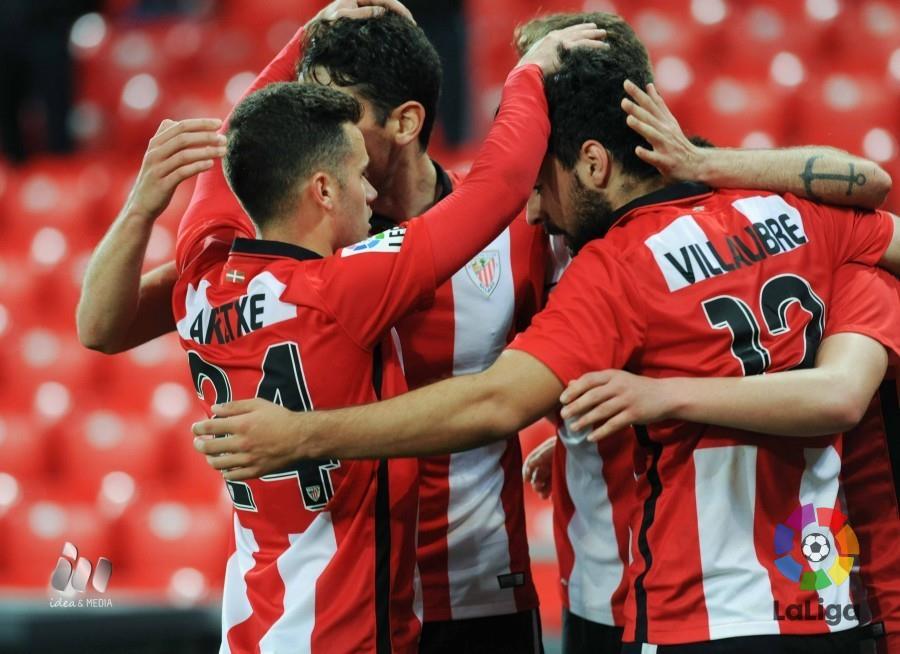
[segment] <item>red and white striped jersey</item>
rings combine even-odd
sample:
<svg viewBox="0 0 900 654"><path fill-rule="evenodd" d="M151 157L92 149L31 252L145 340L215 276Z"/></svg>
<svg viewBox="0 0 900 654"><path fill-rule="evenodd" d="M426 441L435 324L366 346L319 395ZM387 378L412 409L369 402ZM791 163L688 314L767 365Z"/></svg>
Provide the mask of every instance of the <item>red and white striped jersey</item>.
<svg viewBox="0 0 900 654"><path fill-rule="evenodd" d="M395 230L395 250L325 258L288 243L237 238L225 262L215 250L199 256L180 274L172 300L181 344L187 353L194 385L207 410L214 403L258 396L297 411L347 406L405 392L405 381L388 329L395 318L412 306L429 300L434 288L429 237L421 225L411 225L407 231ZM289 469L244 482L226 482L235 508L232 547L225 573L222 652L294 651L326 654L336 651L415 653L420 625L415 605L415 517L417 509L418 465L415 459L341 461L329 459L303 462ZM364 317L370 314L384 316L374 323Z"/></svg>
<svg viewBox="0 0 900 654"><path fill-rule="evenodd" d="M548 306L511 346L536 356L564 383L592 370L619 368L654 377L758 374L810 364L823 333L825 312L832 293L834 271L845 262L876 263L890 242L893 229L889 215L819 206L793 197L745 191L714 191L697 184L677 184L638 199L617 214L618 221L605 237L591 242L576 257L549 300ZM833 437L797 440L756 435L725 428L671 421L636 429L641 448L636 459L638 509L634 513L629 595L625 606L626 642L677 644L748 635L822 633L858 625L853 612L832 624L816 614L819 604L847 606L852 603L843 569L849 561L840 548L820 547L831 532L852 550L839 507L840 439ZM793 619L795 606L810 603L813 619Z"/></svg>
<svg viewBox="0 0 900 654"><path fill-rule="evenodd" d="M557 439L553 459L552 490L553 528L560 578L560 591L563 606L578 617L600 624L620 627L624 625L624 604L628 586L627 577L631 513L634 508L635 488L632 473L632 441L634 434L629 430L596 444L587 443L563 423L557 426ZM554 269L548 277L552 286L556 285L572 259L562 236L552 236L550 242Z"/></svg>
<svg viewBox="0 0 900 654"><path fill-rule="evenodd" d="M898 405L898 365L893 361L887 375L860 424L844 436L844 453L841 473L848 517L859 541L858 571L862 584L859 601L868 608L873 623L883 623L891 646L886 651L900 651L900 547L888 544L900 543L900 441L900 409ZM825 335L843 332L863 333L881 341L881 334L900 327L891 323L891 313L884 310L884 302L900 303L900 282L888 273L875 269L847 266L839 272ZM891 290L886 296L883 286Z"/></svg>
<svg viewBox="0 0 900 654"><path fill-rule="evenodd" d="M512 435L509 439L469 451L420 460L419 568L422 580L425 622L506 614L537 607L538 602L532 579L526 535L521 474L522 457L518 436ZM525 224L524 214L518 216L511 226L437 290L432 307L404 318L397 327L403 349L405 371L411 389L454 375L478 373L491 365L516 332L523 330L543 301L547 260L547 240L544 231ZM446 195L460 176L448 176L438 167Z"/></svg>
<svg viewBox="0 0 900 654"><path fill-rule="evenodd" d="M554 536L557 552L563 606L581 618L609 626L623 626L627 578L631 515L635 506L635 485L633 476L632 445L634 434L629 429L595 444L586 441L583 435L563 425L559 429L553 461L552 490Z"/></svg>
<svg viewBox="0 0 900 654"><path fill-rule="evenodd" d="M182 343L188 354L197 391L207 407L220 400L262 397L297 410L346 406L375 400L376 362L382 363L385 396L404 389L398 339L388 329L404 315L432 304L436 288L513 219L526 199L546 147L549 130L542 75L538 66L525 66L510 73L498 115L467 179L453 194L421 216L323 259L294 245L252 239L256 231L227 186L219 163L199 177L192 201L179 227L176 249L177 282L172 302ZM296 469L229 486L236 508L233 551L228 563L223 604L223 651L368 652L375 654L416 651L421 609L415 554L418 493L418 461L402 460L302 462ZM290 73L298 36L286 47L247 92Z"/></svg>

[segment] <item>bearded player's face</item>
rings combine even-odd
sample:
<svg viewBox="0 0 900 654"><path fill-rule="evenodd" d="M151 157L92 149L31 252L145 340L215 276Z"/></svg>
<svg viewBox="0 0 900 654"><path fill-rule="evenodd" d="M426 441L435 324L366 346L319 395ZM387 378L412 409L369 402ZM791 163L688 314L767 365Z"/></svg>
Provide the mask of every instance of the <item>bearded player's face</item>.
<svg viewBox="0 0 900 654"><path fill-rule="evenodd" d="M589 241L603 236L607 230L612 208L603 193L590 187L582 181L578 174L578 167L568 170L553 156L547 156L543 163L534 189L526 207L526 218L529 224L542 225L547 233L553 235L563 234L570 251L575 254Z"/></svg>

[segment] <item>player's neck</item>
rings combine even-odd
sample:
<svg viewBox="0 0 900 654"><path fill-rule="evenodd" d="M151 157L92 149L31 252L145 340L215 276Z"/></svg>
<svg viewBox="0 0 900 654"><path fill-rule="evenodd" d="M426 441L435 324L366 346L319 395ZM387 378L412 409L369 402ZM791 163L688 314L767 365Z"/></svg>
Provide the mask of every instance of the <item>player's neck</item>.
<svg viewBox="0 0 900 654"><path fill-rule="evenodd" d="M331 234L326 232L324 221L319 221L314 228L303 227L298 221L283 220L272 224L261 231L260 236L264 239L289 243L311 251L324 257L329 256L333 253Z"/></svg>
<svg viewBox="0 0 900 654"><path fill-rule="evenodd" d="M619 173L611 181L607 195L611 205L617 209L642 196L653 192L666 186L666 182L660 175L647 179L640 179Z"/></svg>
<svg viewBox="0 0 900 654"><path fill-rule="evenodd" d="M398 223L421 214L434 204L437 196L437 173L433 163L425 152L421 151L417 146L412 146L400 154L400 158L390 177L386 180L383 188L379 189L379 195L373 206L374 211L393 220Z"/></svg>

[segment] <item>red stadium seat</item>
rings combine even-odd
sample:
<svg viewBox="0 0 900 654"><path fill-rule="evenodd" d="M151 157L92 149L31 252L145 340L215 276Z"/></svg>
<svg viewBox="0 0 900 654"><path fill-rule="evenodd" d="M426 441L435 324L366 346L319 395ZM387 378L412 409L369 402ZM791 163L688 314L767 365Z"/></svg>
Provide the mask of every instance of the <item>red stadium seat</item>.
<svg viewBox="0 0 900 654"><path fill-rule="evenodd" d="M789 53L797 59L804 70L818 59L819 34L799 21L790 19L783 9L775 5L759 3L749 5L738 10L733 18L727 21L725 28L727 34L725 60L720 69L735 77L750 77L762 80L772 75L774 66L777 70L778 63L773 61L780 53Z"/></svg>
<svg viewBox="0 0 900 654"><path fill-rule="evenodd" d="M894 50L900 47L900 7L897 3L883 0L864 0L860 2L848 3L848 10L841 20L841 29L836 31L834 41L826 51L829 56L828 60L831 67L865 74L869 74L882 68L882 62L887 62ZM865 43L865 56L860 56L860 43Z"/></svg>
<svg viewBox="0 0 900 654"><path fill-rule="evenodd" d="M184 569L192 569L201 575L207 587L218 589L223 577L227 551L227 541L231 523L220 510L212 506L189 505L178 501L139 502L122 516L117 536L123 552L121 557L123 578L133 586L145 588L160 587L168 589L173 583L177 584L179 572Z"/></svg>
<svg viewBox="0 0 900 654"><path fill-rule="evenodd" d="M834 71L830 74L812 81L799 99L800 110L794 134L793 143L808 143L817 142L845 149L851 152L863 154L866 136L874 129L881 129L890 134L896 134L898 126L898 98L895 92L887 87L875 76L864 76L847 71Z"/></svg>
<svg viewBox="0 0 900 654"><path fill-rule="evenodd" d="M703 136L718 146L735 146L770 147L783 141L787 130L787 105L785 96L769 83L744 81L729 77L717 77L702 86L702 92L697 92L685 106L685 113L680 119L686 133Z"/></svg>
<svg viewBox="0 0 900 654"><path fill-rule="evenodd" d="M120 414L101 410L79 414L58 437L59 460L66 481L79 491L79 495L85 499L94 499L106 474L115 471L127 473L139 484L160 477L163 470L159 435L152 422L146 421L142 415Z"/></svg>
<svg viewBox="0 0 900 654"><path fill-rule="evenodd" d="M0 418L0 451L4 452L0 460L0 472L8 474L20 481L39 479L48 472L49 446L45 429L35 422L29 414L5 412Z"/></svg>
<svg viewBox="0 0 900 654"><path fill-rule="evenodd" d="M80 556L87 557L94 565L100 556L110 558L114 564L117 558L111 547L107 523L87 504L65 504L55 500L35 500L18 504L0 519L5 545L3 555L0 559L0 585L46 587L62 552L63 545L67 542L74 544Z"/></svg>
<svg viewBox="0 0 900 654"><path fill-rule="evenodd" d="M688 6L688 10L676 11L674 7L662 6L656 3L635 11L629 18L629 22L648 49L652 61L656 62L667 56L676 56L691 62L694 68L705 70L714 66L716 62L710 60L709 53L719 51L722 46L722 26L727 13L720 18L714 5L728 7L722 3L712 2L713 14L703 13L712 22L702 23L692 16L689 8L691 3L679 3Z"/></svg>

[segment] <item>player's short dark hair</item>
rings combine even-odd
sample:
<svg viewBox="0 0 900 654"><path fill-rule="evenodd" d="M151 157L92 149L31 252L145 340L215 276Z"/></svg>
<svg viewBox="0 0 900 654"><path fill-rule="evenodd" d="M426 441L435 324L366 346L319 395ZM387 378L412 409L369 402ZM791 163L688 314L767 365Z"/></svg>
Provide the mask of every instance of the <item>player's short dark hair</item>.
<svg viewBox="0 0 900 654"><path fill-rule="evenodd" d="M227 181L251 218L260 227L282 216L296 201L296 184L317 170L326 169L341 177L341 167L351 147L343 127L345 123L356 124L362 112L359 103L349 95L317 85L287 82L272 84L250 95L236 107L229 121L227 147L223 167Z"/></svg>
<svg viewBox="0 0 900 654"><path fill-rule="evenodd" d="M314 79L314 69L320 66L326 70L333 84L352 88L363 98L373 104L379 124L383 125L391 111L404 102L415 101L423 105L425 116L418 140L423 150L427 147L434 122L440 93L442 70L439 56L421 28L396 13L388 11L381 16L365 19L343 19L313 23L307 32L303 57L298 64L298 74Z"/></svg>
<svg viewBox="0 0 900 654"><path fill-rule="evenodd" d="M635 155L635 148L640 145L649 148L649 144L626 124L626 114L621 107L621 101L626 96L623 85L627 78L643 89L653 80L648 52L629 25L623 21L614 26L607 27L607 41L611 47L606 50L578 48L562 52L560 70L544 81L550 111L551 131L549 152L557 157L561 164L568 170L575 166L583 142L591 139L599 141L622 166L625 173L643 179L659 175L658 171Z"/></svg>

